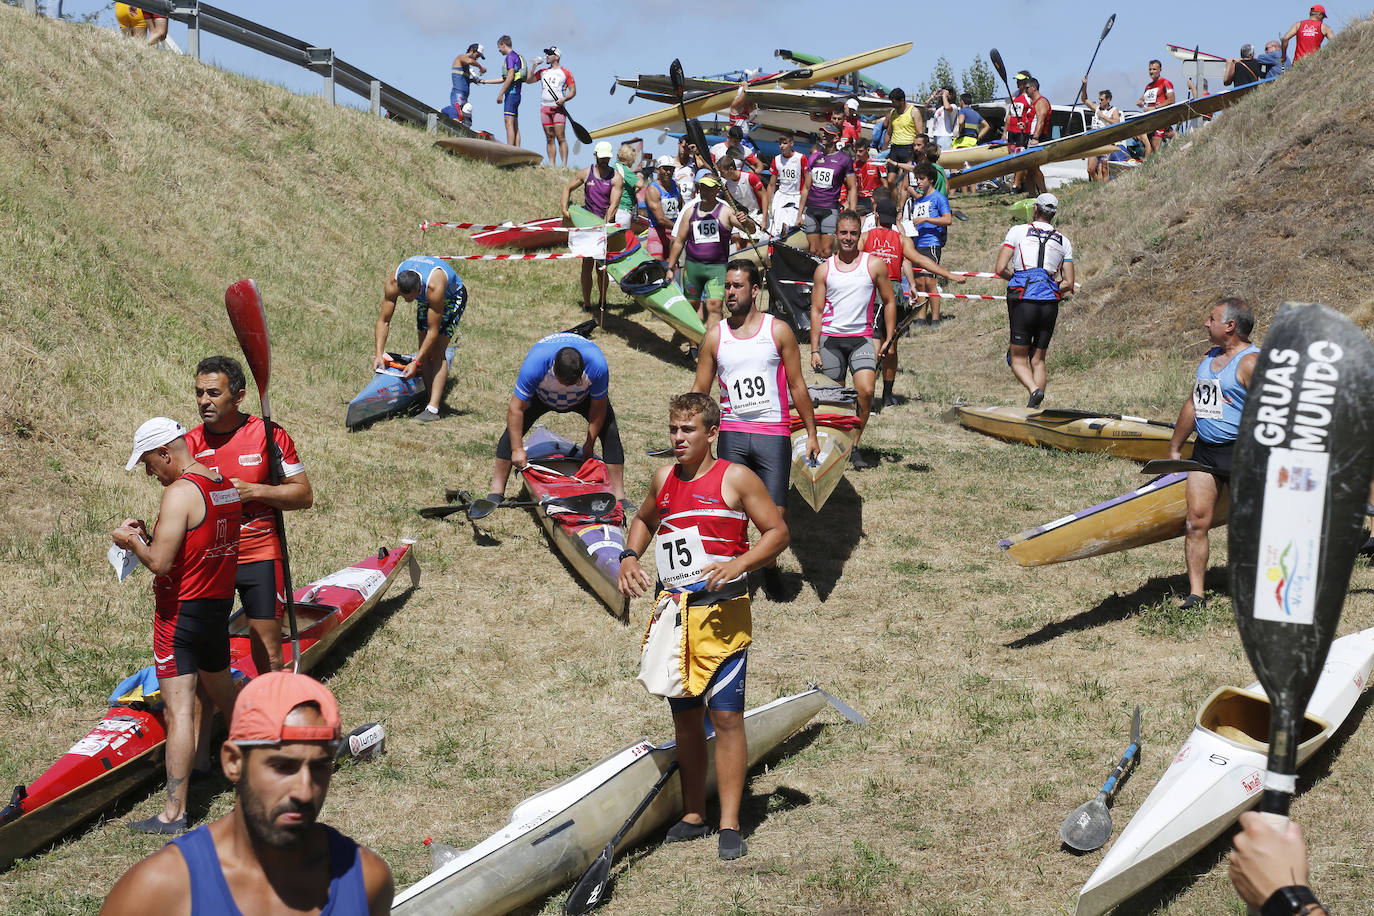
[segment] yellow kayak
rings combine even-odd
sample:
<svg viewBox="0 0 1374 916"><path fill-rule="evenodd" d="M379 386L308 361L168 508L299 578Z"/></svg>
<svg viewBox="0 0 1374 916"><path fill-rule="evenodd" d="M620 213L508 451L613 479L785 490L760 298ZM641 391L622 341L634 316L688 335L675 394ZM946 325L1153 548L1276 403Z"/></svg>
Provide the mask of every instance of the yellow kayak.
<svg viewBox="0 0 1374 916"><path fill-rule="evenodd" d="M1040 409L1006 406L980 407L961 405L955 408L960 422L965 427L1005 440L1069 451L1104 453L1141 462L1169 458L1169 445L1174 429L1173 424L1139 417L1094 413L1089 411ZM1191 457L1193 436L1182 446L1183 458Z"/></svg>

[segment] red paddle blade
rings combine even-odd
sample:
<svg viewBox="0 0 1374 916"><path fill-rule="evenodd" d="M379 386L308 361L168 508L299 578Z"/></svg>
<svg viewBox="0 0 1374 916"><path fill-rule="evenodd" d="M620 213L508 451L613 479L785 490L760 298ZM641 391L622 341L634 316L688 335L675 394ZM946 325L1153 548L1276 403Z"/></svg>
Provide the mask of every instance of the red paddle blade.
<svg viewBox="0 0 1374 916"><path fill-rule="evenodd" d="M225 302L228 315L261 397L265 400L269 385L271 366L271 348L266 321L265 311L255 280L243 279L229 286L225 295Z"/></svg>

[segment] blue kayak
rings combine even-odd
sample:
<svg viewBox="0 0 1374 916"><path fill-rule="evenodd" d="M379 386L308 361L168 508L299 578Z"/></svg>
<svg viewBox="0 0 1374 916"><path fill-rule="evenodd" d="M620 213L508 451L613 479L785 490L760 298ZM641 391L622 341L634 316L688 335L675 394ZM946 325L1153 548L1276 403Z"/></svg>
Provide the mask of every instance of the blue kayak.
<svg viewBox="0 0 1374 916"><path fill-rule="evenodd" d="M422 376L406 379L401 377L403 369L413 359L414 354L403 355L388 353L388 365L376 371L362 391L349 404L346 416L346 428L353 429L387 415L404 411L423 400L427 392L427 387ZM450 347L446 349L445 361L451 365L454 349Z"/></svg>

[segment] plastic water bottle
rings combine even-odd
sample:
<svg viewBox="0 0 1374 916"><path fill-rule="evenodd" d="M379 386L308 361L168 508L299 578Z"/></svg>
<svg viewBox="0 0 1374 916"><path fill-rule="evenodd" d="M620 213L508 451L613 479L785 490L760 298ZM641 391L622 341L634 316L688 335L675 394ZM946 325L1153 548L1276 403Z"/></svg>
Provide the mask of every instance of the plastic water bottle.
<svg viewBox="0 0 1374 916"><path fill-rule="evenodd" d="M462 850L450 845L435 842L432 837L427 837L424 841L424 845L430 849L432 860L433 869L436 870L461 855Z"/></svg>

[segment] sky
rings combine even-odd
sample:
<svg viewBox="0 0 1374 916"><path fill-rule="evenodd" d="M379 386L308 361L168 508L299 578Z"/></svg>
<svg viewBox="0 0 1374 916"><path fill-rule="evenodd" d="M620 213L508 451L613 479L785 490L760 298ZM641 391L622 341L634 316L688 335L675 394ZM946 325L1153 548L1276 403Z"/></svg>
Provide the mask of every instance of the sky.
<svg viewBox="0 0 1374 916"><path fill-rule="evenodd" d="M1029 68L1053 103L1071 104L1109 16L1118 14L1090 73L1090 92L1110 88L1117 103L1131 108L1147 81L1147 60L1161 58L1165 75L1183 91L1182 63L1166 54L1166 42L1233 57L1247 41L1258 48L1307 15L1309 3L1260 0L1209 2L1170 0L1109 6L1059 0L995 0L965 4L892 4L893 15L876 16L870 3L862 16L845 15L843 5L815 0L758 5L759 14L747 14L751 4L712 0L670 6L663 0L607 6L527 0L491 4L433 0L219 0L214 5L320 47L333 47L336 56L438 109L448 103L452 59L473 41L484 44L491 76L500 71L495 39L510 33L516 49L532 61L556 43L579 89L567 109L590 130L651 110L656 104L639 99L628 105L629 89L608 93L616 76L666 72L672 59L679 56L688 75L719 73L740 67L783 69L772 51L782 48L838 57L908 40L915 42L910 53L865 72L886 85L912 89L928 82L937 57L946 56L957 75L995 46L1010 72ZM283 85L303 94L321 94L321 77L214 36L202 35L202 61ZM474 126L505 138L496 85L473 89ZM521 110L522 146L543 151L535 86L527 86ZM1359 3L1326 2L1331 29L1370 15L1370 0ZM65 0L64 13L78 15L100 11L99 24L114 28L113 3ZM185 48L186 26L173 22L170 37ZM339 89L339 102L366 106L366 100ZM655 148L658 134L645 137L647 150ZM590 151L582 150L573 163L590 160Z"/></svg>

